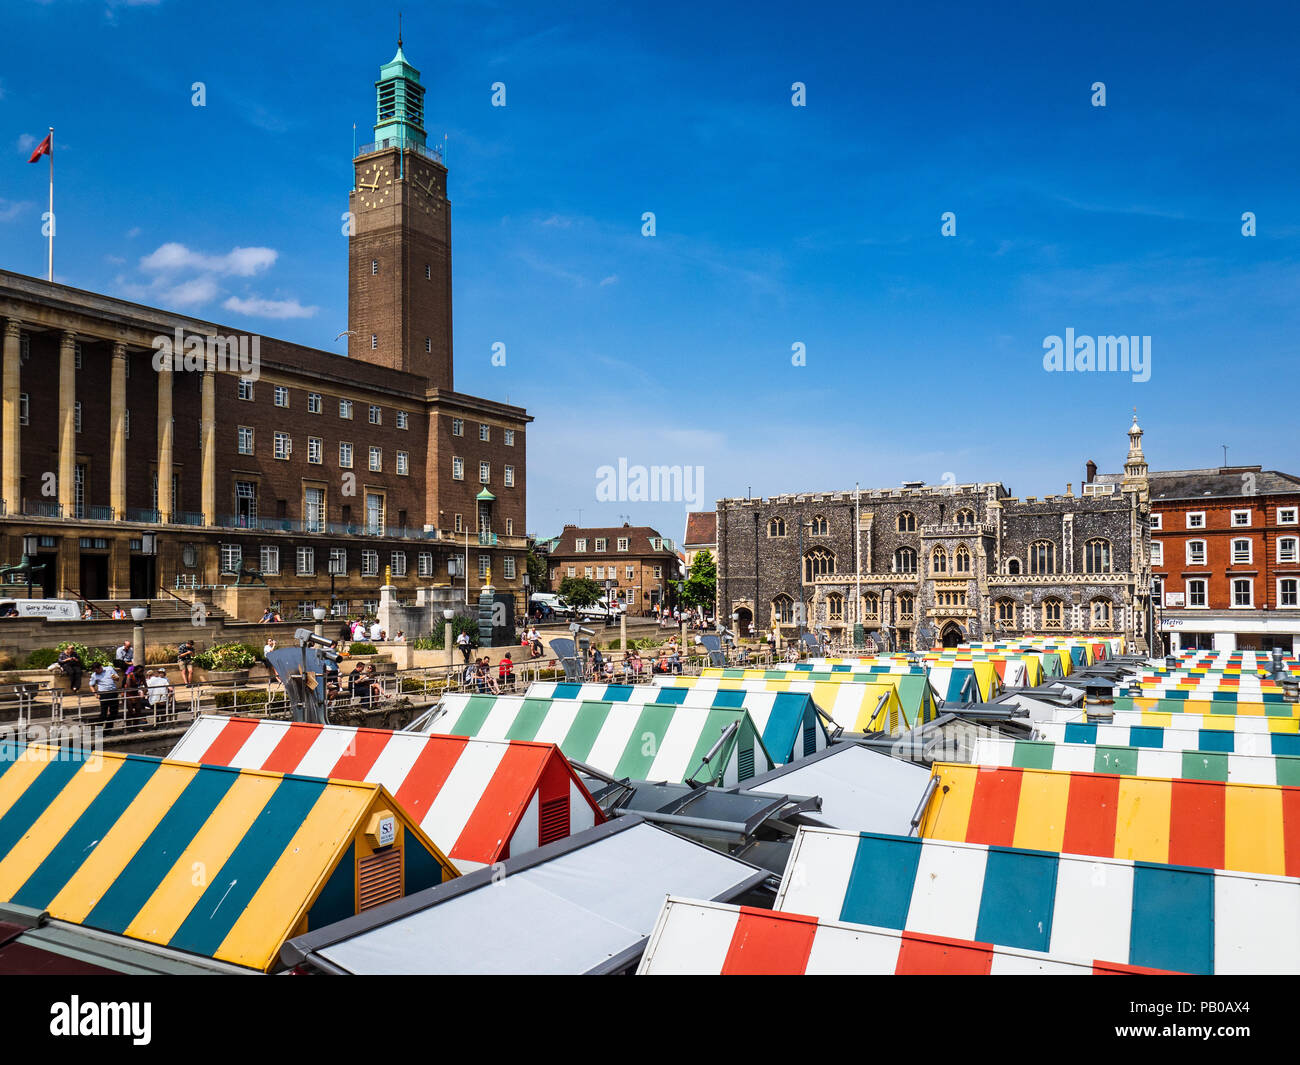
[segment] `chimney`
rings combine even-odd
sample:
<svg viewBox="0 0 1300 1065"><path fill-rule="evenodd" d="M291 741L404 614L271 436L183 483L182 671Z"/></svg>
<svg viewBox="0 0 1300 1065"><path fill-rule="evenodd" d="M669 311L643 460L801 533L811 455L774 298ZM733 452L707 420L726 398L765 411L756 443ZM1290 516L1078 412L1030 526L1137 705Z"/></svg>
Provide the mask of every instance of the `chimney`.
<svg viewBox="0 0 1300 1065"><path fill-rule="evenodd" d="M1065 493L1067 497L1073 497L1072 487L1072 483L1068 481L1067 486L1066 493Z"/></svg>
<svg viewBox="0 0 1300 1065"><path fill-rule="evenodd" d="M1097 466L1095 462L1091 460L1089 460L1086 465L1086 483L1090 484L1094 482L1097 471Z"/></svg>

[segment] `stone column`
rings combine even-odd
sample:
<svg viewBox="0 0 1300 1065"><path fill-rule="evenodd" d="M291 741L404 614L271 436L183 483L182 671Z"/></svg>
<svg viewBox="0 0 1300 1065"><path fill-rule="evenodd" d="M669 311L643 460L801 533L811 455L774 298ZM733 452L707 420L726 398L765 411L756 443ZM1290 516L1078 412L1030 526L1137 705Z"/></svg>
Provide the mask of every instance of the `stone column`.
<svg viewBox="0 0 1300 1065"><path fill-rule="evenodd" d="M59 374L59 443L58 466L58 498L64 518L75 516L75 468L76 446L75 420L76 382L75 355L75 333L65 330L60 337Z"/></svg>
<svg viewBox="0 0 1300 1065"><path fill-rule="evenodd" d="M172 496L173 430L172 398L173 371L170 366L162 366L157 373L158 390L157 413L157 431L158 451L157 456L158 498L157 507L163 522L172 520L173 501Z"/></svg>
<svg viewBox="0 0 1300 1065"><path fill-rule="evenodd" d="M215 373L209 370L203 373L201 387L201 481L202 486L201 503L204 525L216 525L216 443L215 420Z"/></svg>
<svg viewBox="0 0 1300 1065"><path fill-rule="evenodd" d="M110 396L110 503L116 520L124 520L126 513L126 434L125 429L126 407L126 346L120 342L114 342L112 350Z"/></svg>
<svg viewBox="0 0 1300 1065"><path fill-rule="evenodd" d="M19 423L21 370L20 343L21 322L13 317L5 321L3 344L3 358L2 385L0 389L0 414L2 421L0 444L0 488L9 514L15 514L21 510L20 463L21 432Z"/></svg>

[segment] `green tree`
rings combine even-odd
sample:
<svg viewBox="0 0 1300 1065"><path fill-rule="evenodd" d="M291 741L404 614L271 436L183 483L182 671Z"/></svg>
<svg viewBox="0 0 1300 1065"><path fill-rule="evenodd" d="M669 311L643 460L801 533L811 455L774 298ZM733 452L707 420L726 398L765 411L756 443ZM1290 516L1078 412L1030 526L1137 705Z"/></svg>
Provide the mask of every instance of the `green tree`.
<svg viewBox="0 0 1300 1065"><path fill-rule="evenodd" d="M581 577L565 577L561 583L558 591L569 603L576 607L585 607L602 600L604 596L603 588L595 581L589 578Z"/></svg>
<svg viewBox="0 0 1300 1065"><path fill-rule="evenodd" d="M547 592L550 587L546 559L529 549L526 556L526 566L530 581L530 592Z"/></svg>
<svg viewBox="0 0 1300 1065"><path fill-rule="evenodd" d="M695 556L686 579L682 584L681 593L683 601L691 606L712 608L715 602L717 573L715 560L708 550L702 550Z"/></svg>

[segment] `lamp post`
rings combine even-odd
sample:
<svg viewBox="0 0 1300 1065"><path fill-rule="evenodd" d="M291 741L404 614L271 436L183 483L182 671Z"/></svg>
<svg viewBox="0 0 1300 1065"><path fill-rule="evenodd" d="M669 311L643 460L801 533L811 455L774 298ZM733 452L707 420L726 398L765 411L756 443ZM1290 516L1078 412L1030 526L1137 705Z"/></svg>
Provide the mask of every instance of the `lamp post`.
<svg viewBox="0 0 1300 1065"><path fill-rule="evenodd" d="M447 657L447 666L450 674L454 665L453 654L452 629L452 619L454 615L454 611L450 608L444 608L443 613L445 623L444 632L444 640Z"/></svg>
<svg viewBox="0 0 1300 1065"><path fill-rule="evenodd" d="M326 615L326 608L315 606L312 611L315 622L314 631L316 636L323 637L323 622Z"/></svg>
<svg viewBox="0 0 1300 1065"><path fill-rule="evenodd" d="M32 599L32 575L35 568L35 559L39 544L39 535L24 535L22 541L23 556L21 562L26 572L27 584L27 598Z"/></svg>
<svg viewBox="0 0 1300 1065"><path fill-rule="evenodd" d="M147 607L132 607L131 612L134 624L132 637L134 648L132 661L142 666L146 660L145 638L144 634L143 623L149 613Z"/></svg>

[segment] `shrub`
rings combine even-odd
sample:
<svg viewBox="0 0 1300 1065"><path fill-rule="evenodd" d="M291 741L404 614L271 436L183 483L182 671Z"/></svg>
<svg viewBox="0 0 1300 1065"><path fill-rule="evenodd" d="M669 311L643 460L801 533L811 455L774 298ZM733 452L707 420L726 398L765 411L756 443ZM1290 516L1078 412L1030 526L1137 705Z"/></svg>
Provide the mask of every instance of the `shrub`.
<svg viewBox="0 0 1300 1065"><path fill-rule="evenodd" d="M24 663L24 668L31 669L46 669L57 660L60 650L55 648L41 648L28 653Z"/></svg>
<svg viewBox="0 0 1300 1065"><path fill-rule="evenodd" d="M219 691L214 694L215 707L222 709L226 709L234 707L250 707L265 706L268 702L268 693L264 691L247 690L249 691Z"/></svg>
<svg viewBox="0 0 1300 1065"><path fill-rule="evenodd" d="M409 677L402 677L400 686L402 692L416 693L420 693L424 691L424 684L419 678Z"/></svg>
<svg viewBox="0 0 1300 1065"><path fill-rule="evenodd" d="M377 653L377 649L374 644L366 642L355 642L350 644L348 650L349 656L354 657L364 655L372 655Z"/></svg>
<svg viewBox="0 0 1300 1065"><path fill-rule="evenodd" d="M17 663L15 656L8 652L0 651L0 671L6 671L16 669Z"/></svg>
<svg viewBox="0 0 1300 1065"><path fill-rule="evenodd" d="M229 644L216 644L195 655L195 664L202 668L212 671L229 671L248 668L261 659L256 649L244 644L231 643Z"/></svg>
<svg viewBox="0 0 1300 1065"><path fill-rule="evenodd" d="M178 657L178 648L173 645L146 645L145 664L150 665L159 665L175 663Z"/></svg>
<svg viewBox="0 0 1300 1065"><path fill-rule="evenodd" d="M39 649L28 656L26 668L46 668L57 659L58 653L67 648L73 648L88 671L99 662L110 666L113 660L111 654L103 648L89 648L84 644L71 641L63 641L53 649Z"/></svg>
<svg viewBox="0 0 1300 1065"><path fill-rule="evenodd" d="M476 647L480 644L477 618L458 614L453 617L452 621L453 633L452 637L454 645L462 631L469 635L471 646ZM444 639L444 624L436 622L433 632L427 636L419 637L413 641L413 645L416 649L425 650L445 650Z"/></svg>

